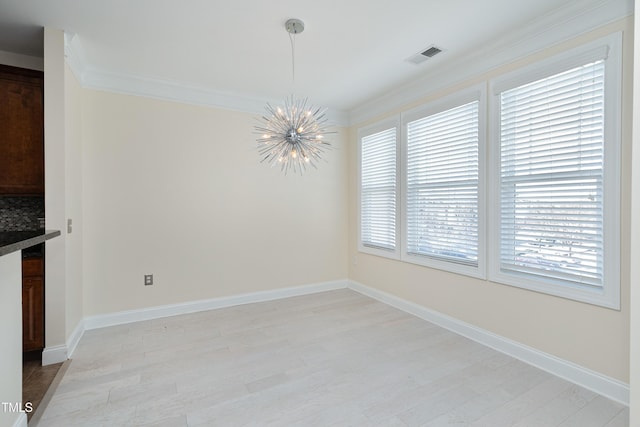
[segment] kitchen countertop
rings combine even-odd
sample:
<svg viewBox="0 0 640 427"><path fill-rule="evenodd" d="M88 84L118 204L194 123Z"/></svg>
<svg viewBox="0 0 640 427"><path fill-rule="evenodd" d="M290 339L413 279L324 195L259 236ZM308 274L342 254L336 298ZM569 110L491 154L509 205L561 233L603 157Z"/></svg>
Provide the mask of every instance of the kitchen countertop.
<svg viewBox="0 0 640 427"><path fill-rule="evenodd" d="M1 256L33 246L44 242L44 241L61 235L60 230L39 230L35 231L8 231L0 232L0 256Z"/></svg>

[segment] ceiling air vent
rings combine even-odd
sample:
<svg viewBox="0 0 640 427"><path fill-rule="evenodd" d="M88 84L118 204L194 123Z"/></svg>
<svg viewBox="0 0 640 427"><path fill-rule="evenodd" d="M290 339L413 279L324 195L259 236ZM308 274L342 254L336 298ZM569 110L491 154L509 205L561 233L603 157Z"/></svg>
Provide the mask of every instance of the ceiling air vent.
<svg viewBox="0 0 640 427"><path fill-rule="evenodd" d="M415 64L419 64L438 54L442 52L442 49L433 45L432 45L420 52L408 58L407 61Z"/></svg>

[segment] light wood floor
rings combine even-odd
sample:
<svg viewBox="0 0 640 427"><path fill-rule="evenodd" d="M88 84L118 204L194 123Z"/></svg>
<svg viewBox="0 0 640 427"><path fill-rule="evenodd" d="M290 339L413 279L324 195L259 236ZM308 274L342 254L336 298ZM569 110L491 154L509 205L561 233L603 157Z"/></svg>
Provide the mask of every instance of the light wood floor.
<svg viewBox="0 0 640 427"><path fill-rule="evenodd" d="M441 328L347 289L100 329L85 332L66 373L39 422L38 426L233 426L254 425L301 426L531 426L620 427L628 425L628 408Z"/></svg>

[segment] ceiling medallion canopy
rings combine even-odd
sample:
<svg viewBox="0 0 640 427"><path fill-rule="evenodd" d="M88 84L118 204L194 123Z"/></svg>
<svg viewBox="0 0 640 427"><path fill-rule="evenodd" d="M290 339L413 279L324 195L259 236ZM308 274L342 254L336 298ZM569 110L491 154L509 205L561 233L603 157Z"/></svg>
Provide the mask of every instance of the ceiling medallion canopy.
<svg viewBox="0 0 640 427"><path fill-rule="evenodd" d="M261 136L257 138L258 144L258 151L261 157L261 162L266 162L273 166L278 165L285 174L291 169L295 172L303 173L309 165L317 168L316 164L325 150L331 147L330 143L325 140L325 136L335 132L329 131L327 126L326 109L314 107L308 104L307 98L299 99L292 94L284 100L284 107L274 107L268 103L265 108L267 115L261 116L260 125L255 126L256 133ZM285 28L289 34L292 53L292 80L295 85L295 36L303 32L305 23L298 19L289 19L285 24Z"/></svg>

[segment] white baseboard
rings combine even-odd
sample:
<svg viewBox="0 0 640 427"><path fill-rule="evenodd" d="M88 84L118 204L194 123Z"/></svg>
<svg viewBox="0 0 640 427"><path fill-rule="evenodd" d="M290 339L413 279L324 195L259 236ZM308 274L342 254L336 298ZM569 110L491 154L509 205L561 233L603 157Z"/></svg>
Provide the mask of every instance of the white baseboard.
<svg viewBox="0 0 640 427"><path fill-rule="evenodd" d="M49 365L63 362L68 359L68 354L67 345L59 345L55 346L47 347L42 351L42 365L45 366Z"/></svg>
<svg viewBox="0 0 640 427"><path fill-rule="evenodd" d="M43 350L42 355L42 365L45 366L63 362L70 358L75 350L85 330L84 323L84 318L77 325L67 340L66 344L48 347Z"/></svg>
<svg viewBox="0 0 640 427"><path fill-rule="evenodd" d="M43 353L43 364L63 362L74 351L84 331L93 329L129 323L252 303L270 301L285 298L339 289L348 288L435 324L532 365L625 405L629 406L629 385L555 356L498 335L483 329L387 293L350 280L333 281L237 295L232 296L167 305L87 317L82 320L71 335L66 345L47 348Z"/></svg>
<svg viewBox="0 0 640 427"><path fill-rule="evenodd" d="M559 377L602 395L625 405L629 406L629 385L586 368L517 342L419 305L354 281L348 281L348 288L435 324L532 365Z"/></svg>
<svg viewBox="0 0 640 427"><path fill-rule="evenodd" d="M67 345L66 343L67 350L67 354L68 358L71 358L85 330L85 320L81 319L77 325L72 333L67 340Z"/></svg>
<svg viewBox="0 0 640 427"><path fill-rule="evenodd" d="M27 427L28 425L28 421L26 413L20 413L18 417L13 424L13 427Z"/></svg>
<svg viewBox="0 0 640 427"><path fill-rule="evenodd" d="M271 290L203 300L153 307L136 310L123 311L110 314L91 316L84 319L84 329L88 330L105 327L184 314L252 303L269 301L284 298L346 288L348 282L344 280L332 281Z"/></svg>

